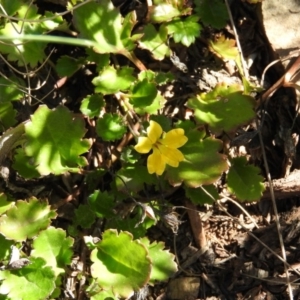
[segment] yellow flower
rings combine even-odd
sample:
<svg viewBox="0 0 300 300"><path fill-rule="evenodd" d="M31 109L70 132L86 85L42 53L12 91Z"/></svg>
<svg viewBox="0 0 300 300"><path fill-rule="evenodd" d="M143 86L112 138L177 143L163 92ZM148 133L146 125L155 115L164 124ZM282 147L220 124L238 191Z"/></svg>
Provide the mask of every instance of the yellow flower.
<svg viewBox="0 0 300 300"><path fill-rule="evenodd" d="M148 172L151 174L155 173L160 176L164 171L167 164L173 167L178 167L179 163L184 160L184 155L177 148L181 147L187 142L188 138L184 134L184 130L180 128L172 130L164 134L162 128L158 123L154 121L150 121L150 125L147 129L147 137L138 137L138 144L134 147L137 152L142 153L148 153L151 149L153 150L152 154L148 156L147 164Z"/></svg>

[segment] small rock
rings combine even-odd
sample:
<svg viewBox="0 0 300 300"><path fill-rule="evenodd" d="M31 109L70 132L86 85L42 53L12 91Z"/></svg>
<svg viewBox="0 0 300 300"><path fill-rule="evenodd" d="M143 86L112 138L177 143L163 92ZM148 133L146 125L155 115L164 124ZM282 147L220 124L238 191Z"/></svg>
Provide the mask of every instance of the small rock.
<svg viewBox="0 0 300 300"><path fill-rule="evenodd" d="M168 284L167 291L167 299L174 300L196 299L197 299L199 293L200 283L200 278L196 277L181 277L179 278L173 279L172 278Z"/></svg>

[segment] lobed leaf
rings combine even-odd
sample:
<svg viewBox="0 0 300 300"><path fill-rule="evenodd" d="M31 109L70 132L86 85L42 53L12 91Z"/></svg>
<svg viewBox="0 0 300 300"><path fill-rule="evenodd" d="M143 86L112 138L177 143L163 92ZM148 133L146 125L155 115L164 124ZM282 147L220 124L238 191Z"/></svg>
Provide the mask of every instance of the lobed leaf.
<svg viewBox="0 0 300 300"><path fill-rule="evenodd" d="M111 290L114 294L116 296L127 298L133 295L134 291L137 291L145 285L149 280L151 269L151 261L148 256L148 252L145 247L140 242L132 240L132 235L127 232L121 232L118 234L116 230L111 229L104 232L102 239L97 245L97 249L92 250L91 259L93 263L91 267L91 273L94 278L97 278L97 281L102 288L107 291Z"/></svg>
<svg viewBox="0 0 300 300"><path fill-rule="evenodd" d="M7 239L11 239L17 241L24 241L28 238L32 238L37 235L38 235L39 231L48 227L52 219L56 217L56 213L50 209L50 206L45 202L38 201L36 198L31 198L27 201L19 200L5 213L7 214L0 216L0 233L6 237Z"/></svg>
<svg viewBox="0 0 300 300"><path fill-rule="evenodd" d="M227 176L227 185L230 192L236 195L237 198L242 201L255 201L260 199L264 190L263 177L259 174L260 170L255 166L248 164L246 157L236 157L231 160L231 166Z"/></svg>
<svg viewBox="0 0 300 300"><path fill-rule="evenodd" d="M88 140L82 139L85 133L84 121L81 118L73 116L71 112L65 107L61 106L52 111L45 106L40 106L31 117L31 122L28 122L25 126L26 137L28 141L25 148L25 151L27 155L33 158L33 164L38 165L36 169L37 169L41 175L47 175L51 173L56 174L61 174L68 171L78 172L80 167L84 167L87 163L85 158L80 155L88 151L90 144Z"/></svg>

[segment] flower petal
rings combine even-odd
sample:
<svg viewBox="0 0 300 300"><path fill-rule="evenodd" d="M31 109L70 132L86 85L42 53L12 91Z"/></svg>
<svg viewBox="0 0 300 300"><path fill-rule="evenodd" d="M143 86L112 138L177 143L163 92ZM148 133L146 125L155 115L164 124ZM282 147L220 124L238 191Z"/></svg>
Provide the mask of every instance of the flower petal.
<svg viewBox="0 0 300 300"><path fill-rule="evenodd" d="M148 153L152 148L152 144L151 140L147 137L139 137L138 139L138 143L134 148L137 152L142 153Z"/></svg>
<svg viewBox="0 0 300 300"><path fill-rule="evenodd" d="M147 164L148 172L151 174L155 173L158 175L162 175L163 171L164 172L166 165L165 158L157 149L153 149L153 153L148 157Z"/></svg>
<svg viewBox="0 0 300 300"><path fill-rule="evenodd" d="M161 137L163 131L162 130L161 126L156 122L151 120L150 123L149 127L147 129L148 136L152 143L153 144L155 144L157 140Z"/></svg>
<svg viewBox="0 0 300 300"><path fill-rule="evenodd" d="M178 148L182 146L186 143L188 139L184 134L184 130L180 128L176 129L173 129L165 134L165 136L162 140L162 143L169 147L174 149Z"/></svg>
<svg viewBox="0 0 300 300"><path fill-rule="evenodd" d="M169 165L173 167L178 167L179 163L180 162L184 160L184 156L180 150L176 149L169 148L163 145L162 145L158 147L160 148L159 149L164 158L165 162Z"/></svg>

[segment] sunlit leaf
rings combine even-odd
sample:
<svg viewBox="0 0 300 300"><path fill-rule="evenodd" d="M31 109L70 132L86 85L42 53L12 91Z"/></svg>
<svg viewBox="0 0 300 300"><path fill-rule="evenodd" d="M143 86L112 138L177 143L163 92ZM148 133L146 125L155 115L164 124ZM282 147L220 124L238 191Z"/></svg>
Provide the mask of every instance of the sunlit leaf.
<svg viewBox="0 0 300 300"><path fill-rule="evenodd" d="M236 85L228 86L225 84L218 84L212 92L202 94L196 98L189 99L187 106L194 110L195 117L200 123L209 125L210 128L215 132L219 132L223 130L228 132L233 130L237 127L242 125L248 122L255 117L255 113L254 109L255 105L255 100L250 96L244 95L240 87Z"/></svg>

